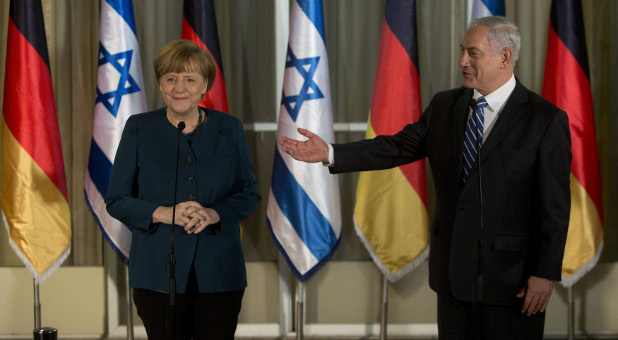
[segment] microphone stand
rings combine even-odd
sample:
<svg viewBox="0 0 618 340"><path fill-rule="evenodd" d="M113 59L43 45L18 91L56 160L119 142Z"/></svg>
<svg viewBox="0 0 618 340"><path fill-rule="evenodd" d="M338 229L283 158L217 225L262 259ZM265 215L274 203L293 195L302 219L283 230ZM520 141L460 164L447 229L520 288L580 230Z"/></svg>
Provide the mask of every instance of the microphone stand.
<svg viewBox="0 0 618 340"><path fill-rule="evenodd" d="M471 98L469 105L474 116L476 139L478 180L479 200L480 219L479 228L479 236L477 248L477 275L475 285L475 312L474 316L475 324L475 339L481 339L480 328L481 320L481 310L480 306L482 302L483 278L483 271L482 267L483 261L483 250L484 244L483 231L484 227L483 222L483 202L482 187L481 150L482 142L479 142L483 135L479 136L478 126L479 122L478 116L476 113L477 102Z"/></svg>
<svg viewBox="0 0 618 340"><path fill-rule="evenodd" d="M478 173L479 181L478 179L479 199L479 211L480 215L479 228L479 254L478 259L477 294L477 300L482 302L483 280L483 256L484 244L483 201L482 183L481 158L481 149L483 141L479 142L479 140L477 137L477 151ZM479 138L483 138L482 134ZM478 134L478 128L477 131Z"/></svg>
<svg viewBox="0 0 618 340"><path fill-rule="evenodd" d="M169 339L172 340L176 339L175 321L176 313L175 309L176 305L176 289L175 268L176 262L175 258L174 237L176 224L175 223L176 202L179 160L179 150L180 136L185 127L185 123L181 120L178 124L176 163L174 183L174 190L172 210L171 242L171 248L169 260L170 268L169 297Z"/></svg>

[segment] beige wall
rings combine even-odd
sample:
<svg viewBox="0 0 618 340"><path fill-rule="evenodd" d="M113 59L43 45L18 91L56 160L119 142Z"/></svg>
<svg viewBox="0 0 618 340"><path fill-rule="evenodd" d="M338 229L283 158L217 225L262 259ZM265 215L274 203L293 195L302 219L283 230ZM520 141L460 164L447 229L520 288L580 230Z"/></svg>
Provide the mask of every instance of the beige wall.
<svg viewBox="0 0 618 340"><path fill-rule="evenodd" d="M63 267L58 270L39 287L40 297L42 326L53 326L60 330L63 335L76 334L91 334L96 335L103 334L104 330L106 310L105 274L103 267ZM33 280L31 274L23 267L0 267L0 338L9 335L30 335L31 339L34 327L33 299Z"/></svg>
<svg viewBox="0 0 618 340"><path fill-rule="evenodd" d="M331 261L306 284L305 335L328 336L332 338L347 336L364 337L378 334L381 303L381 276L373 263L365 261ZM115 313L107 310L106 276L104 267L62 267L40 286L43 325L53 326L59 329L60 338L98 338L107 333L107 317ZM574 287L576 331L600 338L618 335L618 305L615 298L615 290L618 285L618 264L603 263L598 265ZM389 334L393 336L433 336L437 333L435 295L427 286L427 263L424 264L389 288ZM259 335L274 337L282 334L279 327L278 266L273 262L253 262L247 264L249 283L243 304L237 336L241 338ZM33 324L33 285L31 275L22 267L6 267L0 269L0 338L16 338L31 339ZM566 334L567 290L557 285L548 310L546 332L549 337ZM143 336L144 332L140 327L136 327L136 337ZM116 330L115 336L123 339L125 332ZM123 301L118 301L121 309Z"/></svg>

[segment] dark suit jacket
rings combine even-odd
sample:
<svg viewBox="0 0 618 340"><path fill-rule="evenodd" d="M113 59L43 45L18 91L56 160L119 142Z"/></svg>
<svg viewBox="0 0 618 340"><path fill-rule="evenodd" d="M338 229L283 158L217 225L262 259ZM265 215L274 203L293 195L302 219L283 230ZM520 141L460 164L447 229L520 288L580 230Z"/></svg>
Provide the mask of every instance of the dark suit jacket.
<svg viewBox="0 0 618 340"><path fill-rule="evenodd" d="M483 227L482 268L483 280L482 301L493 304L511 304L526 279L531 275L559 281L570 213L570 132L566 113L517 82L516 86L481 150L483 213ZM331 172L336 173L363 170L374 170L394 167L428 157L434 181L436 202L431 228L431 244L429 264L429 284L437 293L450 294L463 301L474 301L478 268L478 243L480 232L480 219L478 160L466 182L462 182L462 145L469 103L473 93L472 89L459 88L436 94L418 121L408 125L394 136L379 136L374 139L346 144L334 145L335 162Z"/></svg>
<svg viewBox="0 0 618 340"><path fill-rule="evenodd" d="M200 292L215 292L237 290L246 287L246 275L240 237L239 223L249 217L255 209L260 199L249 149L241 122L229 114L208 109L206 122L189 138L181 134L177 195L177 203L194 200L206 207L212 208L219 214L221 221L198 234L188 234L180 227L175 228L175 245L177 292L184 293L190 268L194 263ZM105 201L109 214L132 228L132 238L129 263L130 287L162 291L169 291L170 224L151 223L152 214L158 206L171 206L173 201L177 138L178 130L167 120L164 108L155 111L131 116L126 123L116 156Z"/></svg>

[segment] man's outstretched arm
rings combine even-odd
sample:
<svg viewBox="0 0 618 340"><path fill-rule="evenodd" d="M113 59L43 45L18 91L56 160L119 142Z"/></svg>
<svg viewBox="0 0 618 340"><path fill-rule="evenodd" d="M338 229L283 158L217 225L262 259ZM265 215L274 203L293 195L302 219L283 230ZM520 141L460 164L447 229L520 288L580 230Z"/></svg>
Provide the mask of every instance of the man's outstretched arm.
<svg viewBox="0 0 618 340"><path fill-rule="evenodd" d="M298 132L309 139L305 141L300 141L283 136L278 142L282 150L297 160L310 163L323 162L328 162L329 151L328 146L318 135L302 128L297 128Z"/></svg>

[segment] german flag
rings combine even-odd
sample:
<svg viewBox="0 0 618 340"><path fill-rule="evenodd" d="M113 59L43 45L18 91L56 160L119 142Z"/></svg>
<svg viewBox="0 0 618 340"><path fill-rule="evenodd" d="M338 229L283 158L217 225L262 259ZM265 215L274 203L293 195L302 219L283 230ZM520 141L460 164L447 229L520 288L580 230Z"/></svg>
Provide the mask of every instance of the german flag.
<svg viewBox="0 0 618 340"><path fill-rule="evenodd" d="M603 211L599 161L586 46L581 0L561 0L552 2L550 18L543 90L542 95L568 114L572 141L571 194L571 210L569 228L562 270L562 284L567 287L571 286L597 263L603 244Z"/></svg>
<svg viewBox="0 0 618 340"><path fill-rule="evenodd" d="M425 160L416 162L388 170L365 172L360 174L357 190L354 217L356 231L378 267L390 281L394 282L416 267L427 258L429 247L426 171ZM386 6L378 57L378 61L366 138L370 139L380 135L391 135L397 133L407 124L417 121L422 113L421 105L416 26L416 5L414 0L398 1L388 0Z"/></svg>
<svg viewBox="0 0 618 340"><path fill-rule="evenodd" d="M199 104L201 106L229 113L226 89L223 75L223 71L214 6L213 0L185 0L183 7L183 15L181 37L183 39L191 40L199 46L210 53L215 60L217 72L215 83L211 91L207 93Z"/></svg>
<svg viewBox="0 0 618 340"><path fill-rule="evenodd" d="M57 116L51 77L41 0L10 1L2 128L2 183L1 188L3 217L9 233L9 243L38 282L42 282L58 268L70 253L71 228L67 189Z"/></svg>

